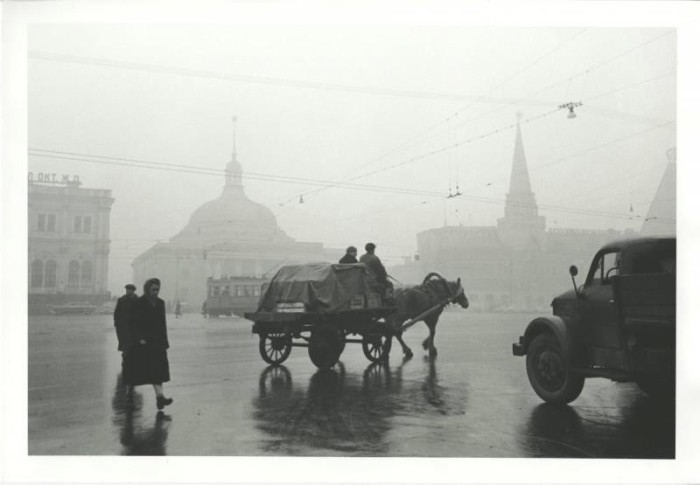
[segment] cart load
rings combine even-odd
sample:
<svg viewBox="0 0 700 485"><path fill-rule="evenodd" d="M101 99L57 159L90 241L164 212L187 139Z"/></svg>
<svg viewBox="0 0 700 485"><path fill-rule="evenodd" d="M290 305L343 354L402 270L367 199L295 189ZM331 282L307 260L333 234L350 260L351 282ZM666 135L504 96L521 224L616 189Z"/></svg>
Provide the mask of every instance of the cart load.
<svg viewBox="0 0 700 485"><path fill-rule="evenodd" d="M374 277L366 266L358 264L343 264L311 263L311 264L290 265L281 268L269 283L260 298L258 312L291 311L331 312L368 308L376 308L381 306L379 295L374 289L376 285Z"/></svg>
<svg viewBox="0 0 700 485"><path fill-rule="evenodd" d="M252 331L260 336L259 350L263 360L274 365L280 364L289 356L292 347L307 347L310 359L320 369L334 366L347 343L360 343L367 358L374 362L385 360L390 350L393 330L387 317L397 311L394 306L382 305L375 280L371 272L362 264L345 265L322 263L283 266L262 291L257 312L244 314L246 318L254 322Z"/></svg>

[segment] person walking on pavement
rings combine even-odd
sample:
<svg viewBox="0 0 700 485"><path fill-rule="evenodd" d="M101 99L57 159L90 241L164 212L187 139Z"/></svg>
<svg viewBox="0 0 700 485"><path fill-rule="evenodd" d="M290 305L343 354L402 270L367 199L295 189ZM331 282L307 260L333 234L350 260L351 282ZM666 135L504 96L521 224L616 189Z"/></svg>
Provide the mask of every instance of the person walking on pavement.
<svg viewBox="0 0 700 485"><path fill-rule="evenodd" d="M346 254L339 260L339 264L358 264L357 255L357 248L353 246L349 246L346 250Z"/></svg>
<svg viewBox="0 0 700 485"><path fill-rule="evenodd" d="M143 294L137 301L134 307L134 315L132 329L135 342L134 355L132 371L133 385L152 384L156 394L156 401L158 410L162 410L166 406L172 403L174 399L165 397L163 390L163 383L170 381L169 364L167 354L169 346L167 332L165 303L158 296L161 287L160 280L156 278L150 278L144 283Z"/></svg>
<svg viewBox="0 0 700 485"><path fill-rule="evenodd" d="M132 284L125 285L126 294L118 299L114 312L114 324L118 341L118 351L122 351L122 376L123 382L126 387L126 393L128 398L133 397L133 384L128 381L129 377L130 361L131 358L130 353L133 347L134 343L133 335L131 329L134 305L138 299L138 295L135 294L136 287Z"/></svg>
<svg viewBox="0 0 700 485"><path fill-rule="evenodd" d="M181 308L181 304L179 300L176 301L175 310L175 314L176 318L180 318L182 315Z"/></svg>

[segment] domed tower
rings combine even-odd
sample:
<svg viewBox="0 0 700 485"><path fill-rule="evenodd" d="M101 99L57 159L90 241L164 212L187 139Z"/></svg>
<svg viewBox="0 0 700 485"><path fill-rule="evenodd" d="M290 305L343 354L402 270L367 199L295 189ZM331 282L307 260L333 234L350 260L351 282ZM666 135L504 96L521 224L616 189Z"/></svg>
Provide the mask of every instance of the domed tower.
<svg viewBox="0 0 700 485"><path fill-rule="evenodd" d="M287 243L294 241L278 227L276 219L271 210L264 206L249 199L245 194L242 183L242 168L237 158L236 141L236 118L233 117L233 147L231 160L226 165L223 189L219 197L205 203L194 211L188 223L171 241L176 242L192 242L197 241L206 244L245 242Z"/></svg>
<svg viewBox="0 0 700 485"><path fill-rule="evenodd" d="M198 308L207 297L207 279L224 277L245 279L269 277L271 272L280 265L320 260L324 250L321 243L295 241L279 228L274 214L266 207L249 199L245 194L242 183L242 169L237 157L235 121L234 117L232 157L226 166L223 187L218 197L203 204L193 212L186 226L168 241L157 243L135 258L132 264L134 281L141 282L150 277L157 276L162 279L161 298L171 303L177 301L187 302L190 310Z"/></svg>

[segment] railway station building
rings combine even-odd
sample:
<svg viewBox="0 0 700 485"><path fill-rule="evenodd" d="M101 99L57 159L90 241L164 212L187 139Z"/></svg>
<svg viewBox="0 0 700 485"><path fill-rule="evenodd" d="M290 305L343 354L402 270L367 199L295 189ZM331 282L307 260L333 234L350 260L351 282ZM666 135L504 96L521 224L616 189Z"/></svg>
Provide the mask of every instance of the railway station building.
<svg viewBox="0 0 700 485"><path fill-rule="evenodd" d="M52 306L72 302L99 305L110 298L108 290L108 261L110 245L110 214L113 201L110 190L82 188L79 176L29 172L28 181L28 301L29 313L48 313Z"/></svg>
<svg viewBox="0 0 700 485"><path fill-rule="evenodd" d="M322 243L296 241L285 233L278 225L272 210L247 198L242 182L242 168L237 158L234 134L232 159L226 165L223 188L219 196L205 203L194 211L185 227L166 242L157 243L135 258L132 264L134 281L140 283L153 276L159 277L162 281L161 298L171 304L178 300L184 305L185 311L199 311L207 296L207 278L239 277L243 280L273 276L275 271L282 265L329 260Z"/></svg>

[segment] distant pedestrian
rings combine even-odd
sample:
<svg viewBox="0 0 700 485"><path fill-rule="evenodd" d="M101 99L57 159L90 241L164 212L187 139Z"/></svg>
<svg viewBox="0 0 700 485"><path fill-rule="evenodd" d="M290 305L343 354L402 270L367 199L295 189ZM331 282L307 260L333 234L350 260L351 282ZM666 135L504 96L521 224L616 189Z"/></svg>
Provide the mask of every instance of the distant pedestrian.
<svg viewBox="0 0 700 485"><path fill-rule="evenodd" d="M202 303L201 312L204 318L207 318L207 304L206 300Z"/></svg>
<svg viewBox="0 0 700 485"><path fill-rule="evenodd" d="M143 295L138 299L134 308L134 315L132 329L136 343L133 350L133 357L126 384L137 385L152 384L156 394L157 406L159 410L173 402L172 398L165 397L163 391L163 383L170 381L169 364L167 354L169 346L167 331L165 305L164 301L158 297L160 289L160 280L156 278L150 278L145 282Z"/></svg>
<svg viewBox="0 0 700 485"><path fill-rule="evenodd" d="M353 246L349 246L346 250L346 253L339 261L340 264L358 264L357 255L357 248Z"/></svg>
<svg viewBox="0 0 700 485"><path fill-rule="evenodd" d="M114 311L114 324L116 331L118 342L118 350L122 352L122 376L128 373L130 354L131 349L135 343L131 329L132 323L134 306L138 299L138 295L135 294L136 287L132 284L125 285L126 294L118 299ZM133 385L126 385L126 389L127 397L133 397Z"/></svg>
<svg viewBox="0 0 700 485"><path fill-rule="evenodd" d="M176 301L175 310L175 314L176 318L180 318L182 315L181 308L181 304L179 300Z"/></svg>

